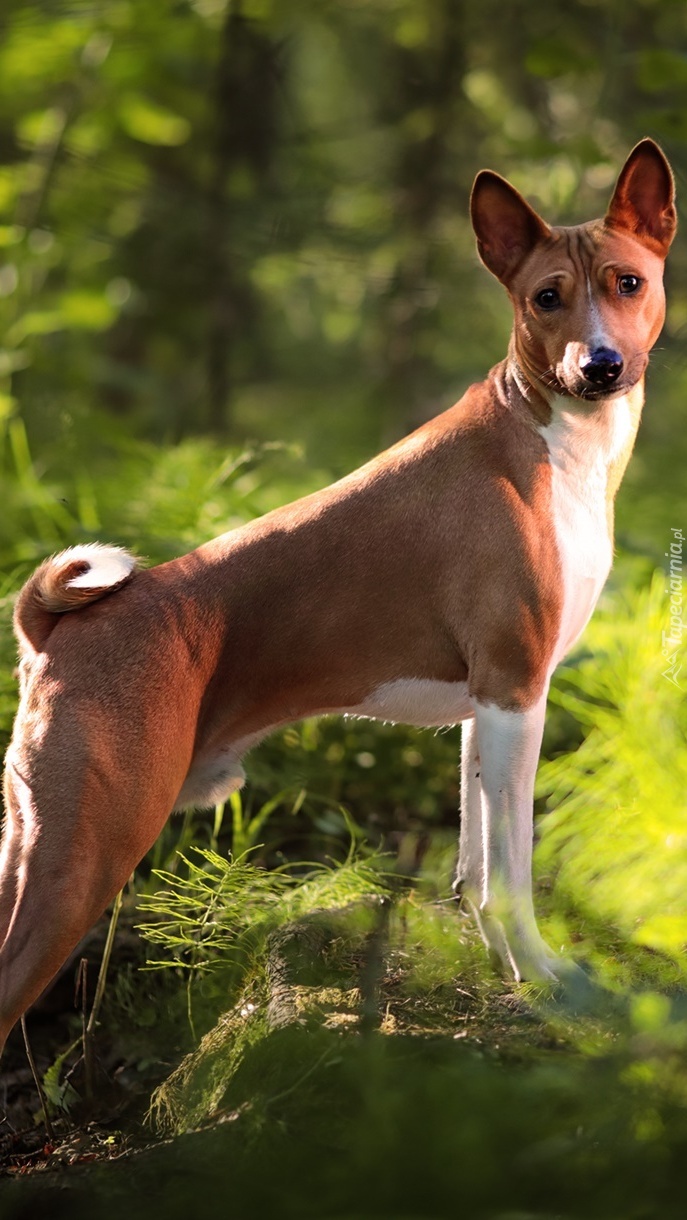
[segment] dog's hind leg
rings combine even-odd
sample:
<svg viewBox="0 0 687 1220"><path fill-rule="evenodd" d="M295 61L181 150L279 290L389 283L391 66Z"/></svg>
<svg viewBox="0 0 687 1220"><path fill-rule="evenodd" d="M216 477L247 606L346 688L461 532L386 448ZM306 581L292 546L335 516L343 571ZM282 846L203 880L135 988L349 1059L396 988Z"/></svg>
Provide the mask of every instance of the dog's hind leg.
<svg viewBox="0 0 687 1220"><path fill-rule="evenodd" d="M0 947L5 939L11 920L17 896L18 876L21 860L21 846L24 835L22 820L21 807L12 799L9 778L5 781L6 797L6 809L2 840L0 847Z"/></svg>
<svg viewBox="0 0 687 1220"><path fill-rule="evenodd" d="M142 723L119 735L106 731L92 708L80 716L75 708L64 708L35 740L29 730L18 733L8 753L5 778L6 822L1 854L0 907L4 933L0 950L0 1048L15 1022L44 989L75 946L123 885L160 831L174 802L188 764L186 735L170 737Z"/></svg>

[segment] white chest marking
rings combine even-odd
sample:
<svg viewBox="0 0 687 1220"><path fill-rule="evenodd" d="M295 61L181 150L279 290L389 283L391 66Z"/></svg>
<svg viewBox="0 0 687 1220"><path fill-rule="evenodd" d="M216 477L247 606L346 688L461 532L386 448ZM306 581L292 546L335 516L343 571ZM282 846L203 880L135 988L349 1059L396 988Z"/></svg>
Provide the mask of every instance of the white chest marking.
<svg viewBox="0 0 687 1220"><path fill-rule="evenodd" d="M632 414L625 396L602 403L583 403L569 398L557 397L553 403L553 420L540 431L548 447L552 473L553 516L563 578L563 608L561 625L553 659L554 666L577 639L587 624L608 574L612 560L612 540L607 511L607 491L610 466L623 450L633 432Z"/></svg>

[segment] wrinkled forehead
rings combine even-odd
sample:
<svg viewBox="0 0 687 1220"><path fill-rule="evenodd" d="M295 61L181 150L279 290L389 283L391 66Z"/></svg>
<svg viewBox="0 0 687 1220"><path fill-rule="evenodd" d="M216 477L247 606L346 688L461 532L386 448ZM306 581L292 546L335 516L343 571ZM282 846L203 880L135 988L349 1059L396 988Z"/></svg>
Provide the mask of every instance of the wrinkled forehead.
<svg viewBox="0 0 687 1220"><path fill-rule="evenodd" d="M533 284L561 279L602 280L609 273L635 273L645 277L661 273L663 260L639 240L627 232L608 228L602 219L585 225L566 227L551 227L551 238L536 246L518 269L511 286L514 291L529 291Z"/></svg>

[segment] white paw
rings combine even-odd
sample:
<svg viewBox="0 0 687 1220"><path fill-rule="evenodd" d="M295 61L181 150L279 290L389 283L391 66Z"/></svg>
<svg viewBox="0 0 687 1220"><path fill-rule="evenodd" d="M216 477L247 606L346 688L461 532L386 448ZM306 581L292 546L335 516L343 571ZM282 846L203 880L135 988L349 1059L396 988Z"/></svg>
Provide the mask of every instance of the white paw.
<svg viewBox="0 0 687 1220"><path fill-rule="evenodd" d="M570 961L555 954L542 938L533 919L519 919L512 914L508 917L498 917L471 903L482 938L492 959L501 971L518 982L530 982L551 986L561 983L565 984L576 974L584 977L583 972Z"/></svg>

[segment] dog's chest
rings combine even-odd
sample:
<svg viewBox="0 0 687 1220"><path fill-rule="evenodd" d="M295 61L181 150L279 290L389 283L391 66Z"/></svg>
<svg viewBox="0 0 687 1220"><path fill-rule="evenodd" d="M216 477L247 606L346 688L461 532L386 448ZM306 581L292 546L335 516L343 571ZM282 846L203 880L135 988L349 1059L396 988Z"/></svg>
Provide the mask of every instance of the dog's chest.
<svg viewBox="0 0 687 1220"><path fill-rule="evenodd" d="M560 630L554 653L553 664L557 663L575 642L587 624L610 570L613 551L612 522L612 500L609 490L609 475L612 464L626 447L633 431L631 414L626 400L620 397L597 412L594 405L579 404L561 399L555 400L553 421L541 431L550 454L552 510L563 589L563 600Z"/></svg>

